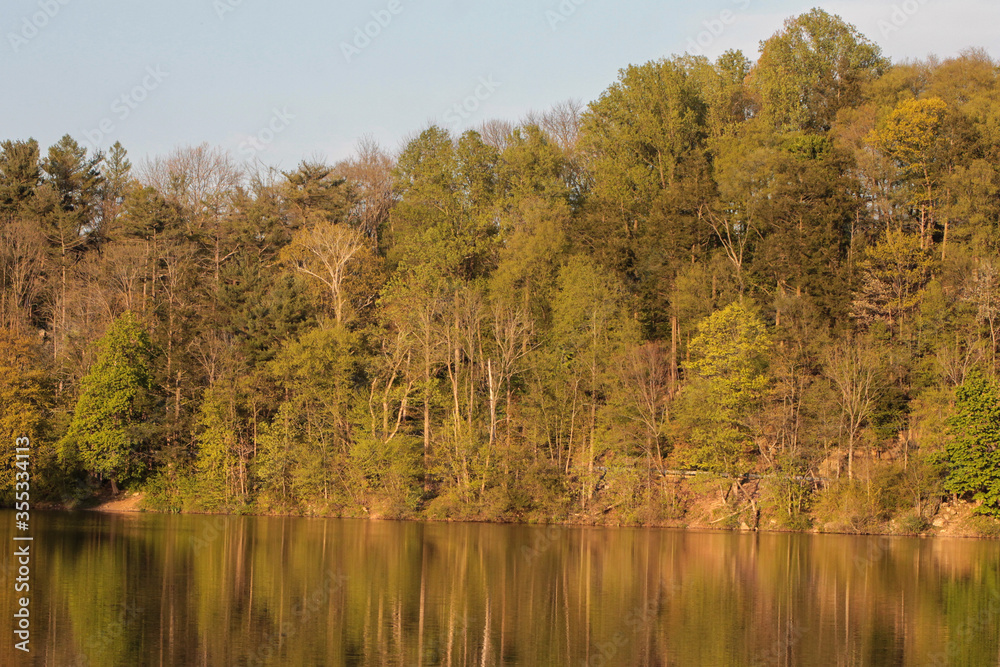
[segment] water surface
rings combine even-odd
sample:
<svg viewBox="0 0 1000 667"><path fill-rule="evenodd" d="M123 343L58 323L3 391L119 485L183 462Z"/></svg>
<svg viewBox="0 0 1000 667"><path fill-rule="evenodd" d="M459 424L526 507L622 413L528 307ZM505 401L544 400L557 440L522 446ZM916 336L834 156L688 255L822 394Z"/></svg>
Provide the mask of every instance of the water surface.
<svg viewBox="0 0 1000 667"><path fill-rule="evenodd" d="M31 596L32 633L30 657L14 649L9 629L0 649L0 664L71 666L386 665L681 665L1000 665L1000 543L993 541L767 534L700 533L651 529L615 529L375 522L315 519L34 512ZM15 602L9 548L0 555L1 615L12 620ZM12 545L14 514L2 512L0 534Z"/></svg>

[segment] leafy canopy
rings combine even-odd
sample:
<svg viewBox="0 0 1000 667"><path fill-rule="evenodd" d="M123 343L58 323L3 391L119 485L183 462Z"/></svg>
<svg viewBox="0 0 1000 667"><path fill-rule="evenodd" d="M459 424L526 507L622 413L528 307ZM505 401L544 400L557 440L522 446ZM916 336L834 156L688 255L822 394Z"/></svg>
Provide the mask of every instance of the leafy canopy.
<svg viewBox="0 0 1000 667"><path fill-rule="evenodd" d="M143 440L143 426L154 381L152 366L154 349L148 333L141 326L133 313L127 312L115 320L107 332L98 342L100 351L98 360L81 382L81 391L68 432L59 447L60 459L70 463L77 455L85 470L108 477L114 481L126 481L142 472L143 466L138 456Z"/></svg>
<svg viewBox="0 0 1000 667"><path fill-rule="evenodd" d="M1000 517L1000 393L995 383L975 372L956 391L956 414L947 421L953 439L948 443L947 450L952 470L944 486L948 491L959 494L971 493L975 500L982 502L981 513Z"/></svg>

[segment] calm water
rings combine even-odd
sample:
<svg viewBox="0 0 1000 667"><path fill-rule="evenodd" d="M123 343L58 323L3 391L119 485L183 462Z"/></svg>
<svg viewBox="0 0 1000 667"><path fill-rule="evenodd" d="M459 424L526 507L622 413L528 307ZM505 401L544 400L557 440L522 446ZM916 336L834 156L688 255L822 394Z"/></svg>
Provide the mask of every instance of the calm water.
<svg viewBox="0 0 1000 667"><path fill-rule="evenodd" d="M12 548L0 554L4 627L0 664L133 666L138 665L318 665L1000 665L1000 542L680 532L659 530L420 524L303 519L33 513L32 655L14 651L10 633L15 597L7 569ZM12 544L13 514L0 513L6 543Z"/></svg>

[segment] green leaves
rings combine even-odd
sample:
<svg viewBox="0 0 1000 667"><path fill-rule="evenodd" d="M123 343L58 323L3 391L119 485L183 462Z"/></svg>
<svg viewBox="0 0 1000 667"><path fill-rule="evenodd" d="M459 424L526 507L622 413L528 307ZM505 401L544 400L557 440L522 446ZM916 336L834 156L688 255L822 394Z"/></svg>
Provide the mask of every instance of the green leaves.
<svg viewBox="0 0 1000 667"><path fill-rule="evenodd" d="M929 151L936 140L948 106L942 99L933 98L905 100L898 105L870 135L869 141L891 156L908 172L922 175L930 159Z"/></svg>
<svg viewBox="0 0 1000 667"><path fill-rule="evenodd" d="M622 71L619 81L603 93L598 101L592 103L583 120L583 146L593 157L594 195L623 216L626 229L635 227L648 212L659 191L670 188L686 172L686 163L697 158L698 153L704 151L705 122L708 106L704 96L706 92L695 74L699 69L710 68L708 61L684 57L632 66Z"/></svg>
<svg viewBox="0 0 1000 667"><path fill-rule="evenodd" d="M11 216L19 212L28 201L33 197L40 182L41 175L38 144L34 139L25 141L3 141L0 145L0 216Z"/></svg>
<svg viewBox="0 0 1000 667"><path fill-rule="evenodd" d="M432 126L410 143L400 156L395 175L396 185L403 197L391 215L391 235L395 247L389 255L390 262L411 270L422 264L429 264L442 274L463 279L472 279L484 275L495 263L495 242L498 229L490 213L495 205L495 151L483 143L476 133L467 133L456 145L447 131Z"/></svg>
<svg viewBox="0 0 1000 667"><path fill-rule="evenodd" d="M947 421L952 438L947 447L951 470L944 487L949 491L958 494L972 494L973 498L983 504L979 512L1000 517L1000 393L995 382L988 380L979 373L974 373L956 391L956 414Z"/></svg>
<svg viewBox="0 0 1000 667"><path fill-rule="evenodd" d="M751 75L753 86L759 93L762 101L762 116L774 126L786 131L803 130L823 132L829 130L838 111L856 104L860 101L864 85L878 78L890 66L880 48L839 17L817 8L785 22L784 29L761 44L761 56Z"/></svg>
<svg viewBox="0 0 1000 667"><path fill-rule="evenodd" d="M723 404L737 411L742 411L760 401L769 382L766 371L770 340L764 324L758 315L741 303L734 303L706 318L698 325L698 334L691 343L692 360L688 365L688 370L696 376L711 383L715 393Z"/></svg>
<svg viewBox="0 0 1000 667"><path fill-rule="evenodd" d="M603 274L599 266L587 258L578 256L570 259L560 272L558 279L558 291L553 301L552 344L562 352L564 360L580 373L598 366L603 367L604 361L622 349L627 344L635 341L638 333L636 323L628 317L628 295L617 282Z"/></svg>
<svg viewBox="0 0 1000 667"><path fill-rule="evenodd" d="M771 381L767 369L770 337L763 322L757 314L741 303L734 303L709 316L698 325L698 334L691 343L692 361L685 366L690 374L690 386L684 390L684 413L682 417L690 430L690 437L693 448L688 454L691 464L716 472L743 474L752 466L755 430L751 424L752 417L760 408Z"/></svg>
<svg viewBox="0 0 1000 667"><path fill-rule="evenodd" d="M140 455L145 443L140 434L142 424L153 416L148 411L147 397L153 390L152 362L154 350L148 335L131 312L126 312L116 320L98 343L101 350L96 363L82 381L80 394L68 432L59 445L60 460L68 464L78 457L85 470L108 477L114 482L127 481L139 475L145 467Z"/></svg>
<svg viewBox="0 0 1000 667"><path fill-rule="evenodd" d="M763 45L757 64L733 50L717 60L683 55L627 67L585 113L573 102L516 123L496 120L456 137L441 127L427 127L394 158L365 140L357 158L333 167L308 160L289 172L244 173L221 149L183 148L143 166L138 184L122 146L94 156L68 136L42 153L34 140L0 143L0 324L20 333L0 345L21 354L25 337L42 342L29 370L0 356L12 379L0 392L19 411L49 374L59 378L59 399L77 407L60 449L73 470L126 480L155 460L171 487L218 508L276 508L348 514L413 511L494 518L544 505L555 516L571 503L595 517L634 516L640 502L656 516L666 488L645 471L686 465L735 476L794 465L800 473L830 476L847 448L848 476L876 476L886 460L917 462L933 438L907 421L917 396L928 387L961 384L972 367L995 365L1000 332L994 227L1000 217L1000 68L983 52L890 67L878 47L838 17L817 9L791 19ZM962 462L993 434L955 452L956 488L985 489L979 458ZM107 330L98 361L78 385L93 339L123 307L136 309ZM159 363L139 319L165 354ZM24 407L44 435L44 413ZM18 428L10 407L0 426ZM935 479L916 498L940 493Z"/></svg>

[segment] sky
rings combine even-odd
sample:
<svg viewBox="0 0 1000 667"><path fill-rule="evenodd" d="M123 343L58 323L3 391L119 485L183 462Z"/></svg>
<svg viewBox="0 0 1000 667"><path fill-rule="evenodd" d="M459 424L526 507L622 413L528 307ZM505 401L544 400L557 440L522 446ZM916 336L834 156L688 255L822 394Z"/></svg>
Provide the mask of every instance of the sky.
<svg viewBox="0 0 1000 667"><path fill-rule="evenodd" d="M835 2L773 0L505 0L499 3L444 0L367 0L352 2L309 0L1 0L0 15L0 139L37 139L44 148L68 133L90 149L105 149L119 140L135 164L178 147L207 143L230 151L236 159L291 170L303 159L333 162L350 156L362 137L372 137L392 152L431 122L459 133L493 117L514 121L568 99L590 102L617 79L619 69L689 51L715 57L730 49L740 49L754 61L760 42L779 30L784 20L818 6L842 17L879 44L894 62L934 55L945 59L968 47L981 47L1000 59L1000 4L992 0L843 0Z"/></svg>

